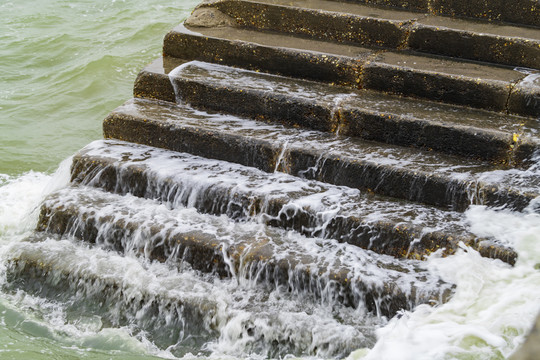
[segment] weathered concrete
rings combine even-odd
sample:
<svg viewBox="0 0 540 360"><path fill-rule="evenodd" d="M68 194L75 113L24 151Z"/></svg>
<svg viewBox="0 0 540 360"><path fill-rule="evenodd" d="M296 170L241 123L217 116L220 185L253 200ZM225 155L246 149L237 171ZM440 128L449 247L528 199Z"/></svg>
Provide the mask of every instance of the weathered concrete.
<svg viewBox="0 0 540 360"><path fill-rule="evenodd" d="M279 244L286 240L286 234L268 228L266 233L262 234L260 229L249 231L222 229L215 234L202 230L193 229L193 224L184 224L185 220L175 218L173 214L168 219L163 213L153 217L135 215L136 204L131 202L128 208L117 196L90 189L69 190L67 196L62 192L57 193L46 200L42 208L38 229L62 235L73 235L90 242L100 242L119 251L143 251L148 258L163 261L167 259L191 264L193 268L207 272L215 272L222 276L241 275L270 286L285 285L299 291L311 292L318 296L324 296L321 292L327 285L335 288L328 300L342 303L347 306L366 306L368 310L391 316L401 309L432 301L445 301L451 292L451 286L440 281L435 281L438 285L430 290L417 287L434 279L427 274L416 268L414 263L403 263L403 269L396 263L385 268L384 262L375 258L371 260L371 266L381 266L376 276L369 269L350 268L345 264L334 264L309 254L298 252L294 245L286 246L286 255L279 248ZM401 289L395 280L401 271L414 282L409 289ZM107 239L101 239L99 230L105 224L108 230ZM146 200L140 204L146 211L157 204ZM204 229L217 226L209 223Z"/></svg>
<svg viewBox="0 0 540 360"><path fill-rule="evenodd" d="M519 115L536 116L540 113L537 108L529 103L520 106L522 97L510 97L514 86L526 77L526 74L507 68L461 60L401 52L389 52L375 53L371 50L355 46L324 42L271 33L263 33L227 27L209 28L188 28L180 26L168 33L164 42L164 55L189 60L197 60L290 76L376 90L396 93L497 111L509 111ZM537 86L532 92L540 92Z"/></svg>
<svg viewBox="0 0 540 360"><path fill-rule="evenodd" d="M184 23L189 26L196 27L217 27L234 26L235 22L234 19L218 10L213 8L200 9L195 10L187 20Z"/></svg>
<svg viewBox="0 0 540 360"><path fill-rule="evenodd" d="M412 25L408 45L415 50L461 58L515 66L521 66L533 68L540 68L540 29L533 29L510 26L504 26L487 23L478 23L457 19L431 16L425 19L420 19Z"/></svg>
<svg viewBox="0 0 540 360"><path fill-rule="evenodd" d="M540 6L537 0L514 0L510 1L506 0L408 0L404 1L398 0L348 0L349 2L365 4L376 6L413 10L423 12L428 12L438 15L444 15L458 17L467 17L475 19L487 20L495 22L507 22L540 27Z"/></svg>
<svg viewBox="0 0 540 360"><path fill-rule="evenodd" d="M180 25L167 34L165 38L163 52L165 56L175 57L187 60L196 60L212 62L255 70L266 71L288 76L292 76L356 86L359 80L362 61L372 54L371 50L355 46L335 44L321 41L295 38L287 35L259 33L254 31L223 27L215 28L188 28Z"/></svg>
<svg viewBox="0 0 540 360"><path fill-rule="evenodd" d="M429 7L428 4L430 0L347 0L347 2L364 4L372 6L376 6L386 8L397 8L424 12L428 11Z"/></svg>
<svg viewBox="0 0 540 360"><path fill-rule="evenodd" d="M461 17L466 17L496 21L500 21L533 26L540 26L540 5L537 0L514 0L510 1L504 0L431 0L429 5L431 13Z"/></svg>
<svg viewBox="0 0 540 360"><path fill-rule="evenodd" d="M237 26L256 29L308 36L312 38L354 43L365 45L395 48L404 46L407 36L409 23L416 18L419 14L375 9L365 6L321 0L308 1L280 1L270 0L248 1L219 0L214 2L205 2L193 13L195 14L209 6L219 10L236 20Z"/></svg>
<svg viewBox="0 0 540 360"><path fill-rule="evenodd" d="M360 45L399 49L410 48L430 53L508 65L535 68L540 67L540 29L528 28L430 15L414 12L407 12L395 9L376 8L356 3L345 3L327 0L259 0L255 1L239 0L216 0L203 2L185 24L192 26L202 17L206 18L209 12L216 13L215 17L224 17L230 21L218 23L244 28L285 33L340 42L356 43ZM209 27L214 22L205 22L204 26Z"/></svg>
<svg viewBox="0 0 540 360"><path fill-rule="evenodd" d="M372 89L402 94L409 96L412 95L435 100L499 111L506 110L509 96L513 85L523 78L523 74L511 69L502 68L441 58L402 54L393 52L388 52L379 55L363 67L362 86Z"/></svg>

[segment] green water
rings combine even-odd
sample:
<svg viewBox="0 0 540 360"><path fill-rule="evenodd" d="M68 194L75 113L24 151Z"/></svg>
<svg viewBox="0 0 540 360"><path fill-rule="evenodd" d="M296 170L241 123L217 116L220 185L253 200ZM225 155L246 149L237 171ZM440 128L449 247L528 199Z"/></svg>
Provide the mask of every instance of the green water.
<svg viewBox="0 0 540 360"><path fill-rule="evenodd" d="M24 197L43 181L39 180L57 168L60 162L91 141L102 137L101 120L113 109L131 96L133 81L142 67L160 55L163 36L171 28L182 21L196 4L198 0L76 0L24 0L10 1L0 0L0 186L5 182L11 183L11 193L0 193L0 205L9 210L1 211L0 237L5 243L8 230L17 233L17 207ZM150 358L146 347L120 330L102 333L76 341L60 333L51 331L40 319L34 319L27 312L0 298L0 359L133 359ZM19 177L26 185L18 190L12 187ZM21 199L8 203L17 194Z"/></svg>
<svg viewBox="0 0 540 360"><path fill-rule="evenodd" d="M198 0L134 0L130 1L112 0L26 0L10 1L0 0L0 174L19 174L29 170L48 171L55 169L59 162L89 142L101 137L101 120L113 109L131 96L133 82L139 70L148 62L160 55L163 36L171 28L182 21L196 4Z"/></svg>

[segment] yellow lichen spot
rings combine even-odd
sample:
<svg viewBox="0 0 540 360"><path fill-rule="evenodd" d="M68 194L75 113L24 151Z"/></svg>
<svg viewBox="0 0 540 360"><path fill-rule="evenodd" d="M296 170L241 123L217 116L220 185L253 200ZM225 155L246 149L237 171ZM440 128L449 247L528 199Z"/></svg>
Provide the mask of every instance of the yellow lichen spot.
<svg viewBox="0 0 540 360"><path fill-rule="evenodd" d="M519 135L517 133L513 133L513 142L517 142L518 140Z"/></svg>

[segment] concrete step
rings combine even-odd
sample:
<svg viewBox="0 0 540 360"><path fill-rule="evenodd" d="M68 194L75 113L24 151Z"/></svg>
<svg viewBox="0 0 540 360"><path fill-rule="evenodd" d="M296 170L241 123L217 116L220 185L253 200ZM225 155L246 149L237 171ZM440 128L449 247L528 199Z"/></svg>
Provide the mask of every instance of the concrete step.
<svg viewBox="0 0 540 360"><path fill-rule="evenodd" d="M485 20L496 22L505 22L540 27L540 6L536 0L492 0L488 1L482 0L412 0L405 1L399 0L350 0L346 2L364 4L388 8L395 8L423 12L428 12L434 14Z"/></svg>
<svg viewBox="0 0 540 360"><path fill-rule="evenodd" d="M298 295L305 293L312 294L328 304L336 303L366 310L378 315L392 316L401 309L411 309L419 304L445 301L451 293L452 287L426 271L423 262L411 260L397 260L391 257L373 253L348 244L339 244L333 240L307 238L299 234L252 223L232 223L228 218L201 214L190 208L169 209L157 202L128 195L121 196L86 187L74 187L64 189L50 196L43 204L37 230L67 236L71 236L125 253L141 253L146 259L188 264L194 269L227 277L245 278L266 288L281 286Z"/></svg>
<svg viewBox="0 0 540 360"><path fill-rule="evenodd" d="M343 358L357 348L373 346L375 339L374 329L388 320L346 306L322 304L314 298L297 296L284 290L269 292L259 286L250 286L249 282L239 283L237 279L217 279L186 268L176 271L166 264L142 262L136 258L122 255L67 238L58 238L51 234L35 233L29 239L11 244L9 254L2 254L7 264L3 271L2 290L20 299L24 296L34 296L40 300L30 311L35 314L43 304L60 308L66 316L62 318L71 328L95 329L125 327L134 336L141 336L160 348L179 358L192 353L209 357L213 350L208 346L221 340L242 342L243 350L272 358L283 357L288 354Z"/></svg>
<svg viewBox="0 0 540 360"><path fill-rule="evenodd" d="M196 60L214 62L238 67L275 73L283 75L341 84L357 87L361 81L360 77L362 64L375 52L370 49L352 45L334 43L283 34L273 34L230 27L200 28L189 27L178 25L165 36L163 52L165 56L174 57L189 60Z"/></svg>
<svg viewBox="0 0 540 360"><path fill-rule="evenodd" d="M495 166L485 162L416 149L383 144L327 133L300 129L253 120L217 114L210 114L165 102L133 99L112 112L104 121L104 137L128 141L240 164L257 168L267 172L279 171L329 183L372 191L384 195L463 211L471 204L505 205L517 209L523 209L534 198L538 196L537 178L535 184L522 191L520 181L513 187L514 175L504 180L493 182L494 178L503 179L499 176L491 177L492 182L484 183L481 179L497 170L504 172L505 166Z"/></svg>
<svg viewBox="0 0 540 360"><path fill-rule="evenodd" d="M362 85L366 88L441 101L497 111L505 111L517 114L536 117L540 116L540 74L534 73L529 75L520 71L521 69L499 68L481 63L461 62L448 58L432 57L392 52L387 52L378 55L364 66L363 70Z"/></svg>
<svg viewBox="0 0 540 360"><path fill-rule="evenodd" d="M463 107L394 96L366 90L355 91L345 88L250 71L201 62L181 63L180 67L167 75L158 60L141 72L135 85L135 96L159 98L163 100L172 100L173 87L168 84L172 80L179 101L201 109L217 111L300 127L405 146L411 146L525 167L540 148L540 125L536 119L506 115Z"/></svg>
<svg viewBox="0 0 540 360"><path fill-rule="evenodd" d="M474 22L446 17L428 16L413 23L408 41L408 45L411 49L436 54L513 66L518 66L536 69L540 69L540 29L490 23Z"/></svg>
<svg viewBox="0 0 540 360"><path fill-rule="evenodd" d="M201 3L186 22L187 25L195 27L212 27L216 25L215 19L225 16L230 17L228 24L238 27L302 35L313 38L332 41L353 43L361 45L395 48L405 47L410 24L422 15L417 13L384 9L377 9L360 4L321 0L312 0L308 1L298 0L289 1L285 0L260 0L254 1L216 0Z"/></svg>
<svg viewBox="0 0 540 360"><path fill-rule="evenodd" d="M429 15L410 12L394 9L375 8L358 3L344 3L326 0L256 0L216 0L202 3L185 23L191 26L203 27L216 26L216 19L226 16L230 17L228 23L238 27L302 35L318 39L397 49L410 48L431 53L508 65L535 68L540 68L540 29L529 28Z"/></svg>
<svg viewBox="0 0 540 360"><path fill-rule="evenodd" d="M309 79L377 90L470 106L497 111L508 111L519 115L536 116L540 115L540 82L538 73L527 74L513 69L455 59L402 52L378 52L360 47L302 38L297 36L267 33L229 27L197 28L180 25L167 34L164 41L164 55L187 60L197 60Z"/></svg>
<svg viewBox="0 0 540 360"><path fill-rule="evenodd" d="M97 141L87 146L74 157L72 168L72 182L97 187L112 192L159 200L171 208L194 207L200 212L218 215L224 214L235 220L252 220L287 229L293 229L305 235L334 239L387 255L419 259L439 249L445 255L454 254L460 241L475 249L485 256L494 257L513 264L516 258L515 251L486 239L478 239L465 229L465 220L462 214L386 198L349 188L334 186L311 180L304 180L281 173L270 173L232 163L202 158L189 154L172 152L146 146L114 141Z"/></svg>

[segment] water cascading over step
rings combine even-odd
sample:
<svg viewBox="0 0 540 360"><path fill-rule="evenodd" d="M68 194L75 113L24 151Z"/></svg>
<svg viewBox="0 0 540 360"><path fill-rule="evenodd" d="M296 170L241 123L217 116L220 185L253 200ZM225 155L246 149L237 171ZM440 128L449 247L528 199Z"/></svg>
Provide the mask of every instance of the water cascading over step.
<svg viewBox="0 0 540 360"><path fill-rule="evenodd" d="M348 1L217 0L203 2L186 22L165 35L163 56L143 69L135 81L134 96L103 120L104 139L89 144L72 158L71 185L50 195L43 203L35 234L12 248L5 291L24 291L32 296L52 298L69 308L73 303L106 326L128 326L134 334L143 334L158 346L180 357L186 354L281 357L288 355L344 358L355 349L374 346L376 329L398 314L424 303L435 307L451 299L455 286L442 280L423 260L428 256L451 256L461 248L513 265L518 255L511 247L492 238L478 238L469 229L463 213L471 204L538 212L540 148L540 8L520 0L511 6L486 8L457 1Z"/></svg>

